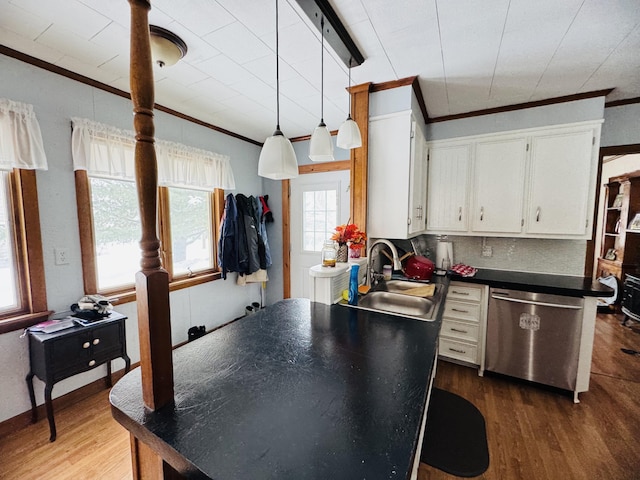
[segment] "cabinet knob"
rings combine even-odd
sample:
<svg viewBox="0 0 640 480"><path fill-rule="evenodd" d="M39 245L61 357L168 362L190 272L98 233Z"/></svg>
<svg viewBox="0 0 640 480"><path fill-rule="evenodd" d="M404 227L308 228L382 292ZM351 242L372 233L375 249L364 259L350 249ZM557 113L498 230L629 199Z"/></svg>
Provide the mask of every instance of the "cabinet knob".
<svg viewBox="0 0 640 480"><path fill-rule="evenodd" d="M484 213L484 209L482 206L480 209L480 221L483 221Z"/></svg>
<svg viewBox="0 0 640 480"><path fill-rule="evenodd" d="M94 344L92 345L98 345L100 343L100 339L99 338L95 338L92 343Z"/></svg>
<svg viewBox="0 0 640 480"><path fill-rule="evenodd" d="M536 222L539 222L540 216L540 207L538 207L536 211Z"/></svg>
<svg viewBox="0 0 640 480"><path fill-rule="evenodd" d="M458 221L461 221L462 217L462 207L459 207L458 216Z"/></svg>
<svg viewBox="0 0 640 480"><path fill-rule="evenodd" d="M86 349L90 347L90 342L84 342L82 346L85 350Z"/></svg>
<svg viewBox="0 0 640 480"><path fill-rule="evenodd" d="M88 364L90 366L94 366L96 363L96 361L94 360L90 360Z"/></svg>

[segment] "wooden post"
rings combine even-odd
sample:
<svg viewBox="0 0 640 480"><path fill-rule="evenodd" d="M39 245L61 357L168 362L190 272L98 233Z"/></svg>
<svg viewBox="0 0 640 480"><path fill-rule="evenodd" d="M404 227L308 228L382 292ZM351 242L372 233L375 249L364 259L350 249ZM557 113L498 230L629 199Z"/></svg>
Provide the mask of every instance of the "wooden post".
<svg viewBox="0 0 640 480"><path fill-rule="evenodd" d="M136 182L142 229L141 248L141 271L136 274L136 289L140 345L143 398L146 407L152 411L174 403L171 333L169 302L168 274L161 266L156 220L157 210L157 164L154 143L153 109L154 105L154 86L149 36L148 13L151 3L147 0L129 0L131 8L131 52L130 83L134 117L134 128L136 136L135 159Z"/></svg>
<svg viewBox="0 0 640 480"><path fill-rule="evenodd" d="M362 147L351 149L351 187L350 192L351 218L351 222L357 225L361 230L366 231L367 222L368 168L368 131L369 109L369 94L371 83L362 84L354 86L349 89L352 101L352 117L357 124L360 130L362 139Z"/></svg>

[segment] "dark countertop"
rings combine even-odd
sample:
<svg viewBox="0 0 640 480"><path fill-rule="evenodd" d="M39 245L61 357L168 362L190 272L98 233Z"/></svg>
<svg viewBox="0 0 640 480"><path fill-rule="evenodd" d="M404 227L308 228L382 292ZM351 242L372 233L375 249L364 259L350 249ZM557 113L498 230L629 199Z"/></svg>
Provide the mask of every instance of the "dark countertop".
<svg viewBox="0 0 640 480"><path fill-rule="evenodd" d="M568 296L577 297L589 296L594 297L609 297L614 295L614 290L588 277L582 277L510 271L483 269L479 269L474 277L463 277L453 274L449 275L450 280L464 282L486 284L492 287Z"/></svg>
<svg viewBox="0 0 640 480"><path fill-rule="evenodd" d="M428 382L434 364L441 321L428 322L332 305L328 306L303 299L284 300L208 334L174 351L175 406L147 413L142 402L140 368L133 370L117 383L110 394L113 416L137 437L154 448L167 461L188 478L243 479L404 479L410 476L429 388Z"/></svg>

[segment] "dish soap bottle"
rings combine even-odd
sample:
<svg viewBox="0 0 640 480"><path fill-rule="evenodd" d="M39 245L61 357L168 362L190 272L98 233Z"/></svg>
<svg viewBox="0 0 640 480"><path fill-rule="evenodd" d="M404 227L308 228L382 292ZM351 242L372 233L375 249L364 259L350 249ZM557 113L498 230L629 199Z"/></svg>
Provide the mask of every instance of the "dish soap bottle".
<svg viewBox="0 0 640 480"><path fill-rule="evenodd" d="M352 263L350 273L349 292L348 301L349 305L358 305L358 279L359 265Z"/></svg>

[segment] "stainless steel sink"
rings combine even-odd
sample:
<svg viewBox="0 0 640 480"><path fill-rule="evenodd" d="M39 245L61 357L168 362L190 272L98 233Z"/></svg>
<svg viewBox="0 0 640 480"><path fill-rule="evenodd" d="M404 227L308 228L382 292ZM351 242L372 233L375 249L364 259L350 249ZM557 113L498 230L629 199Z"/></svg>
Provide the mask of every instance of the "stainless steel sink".
<svg viewBox="0 0 640 480"><path fill-rule="evenodd" d="M429 321L434 321L440 299L439 285L436 285L436 291L433 297L427 298L403 294L402 292L422 285L421 283L399 280L390 280L381 285L381 290L374 290L360 298L357 306L352 306L345 302L340 304L350 307L387 313Z"/></svg>

